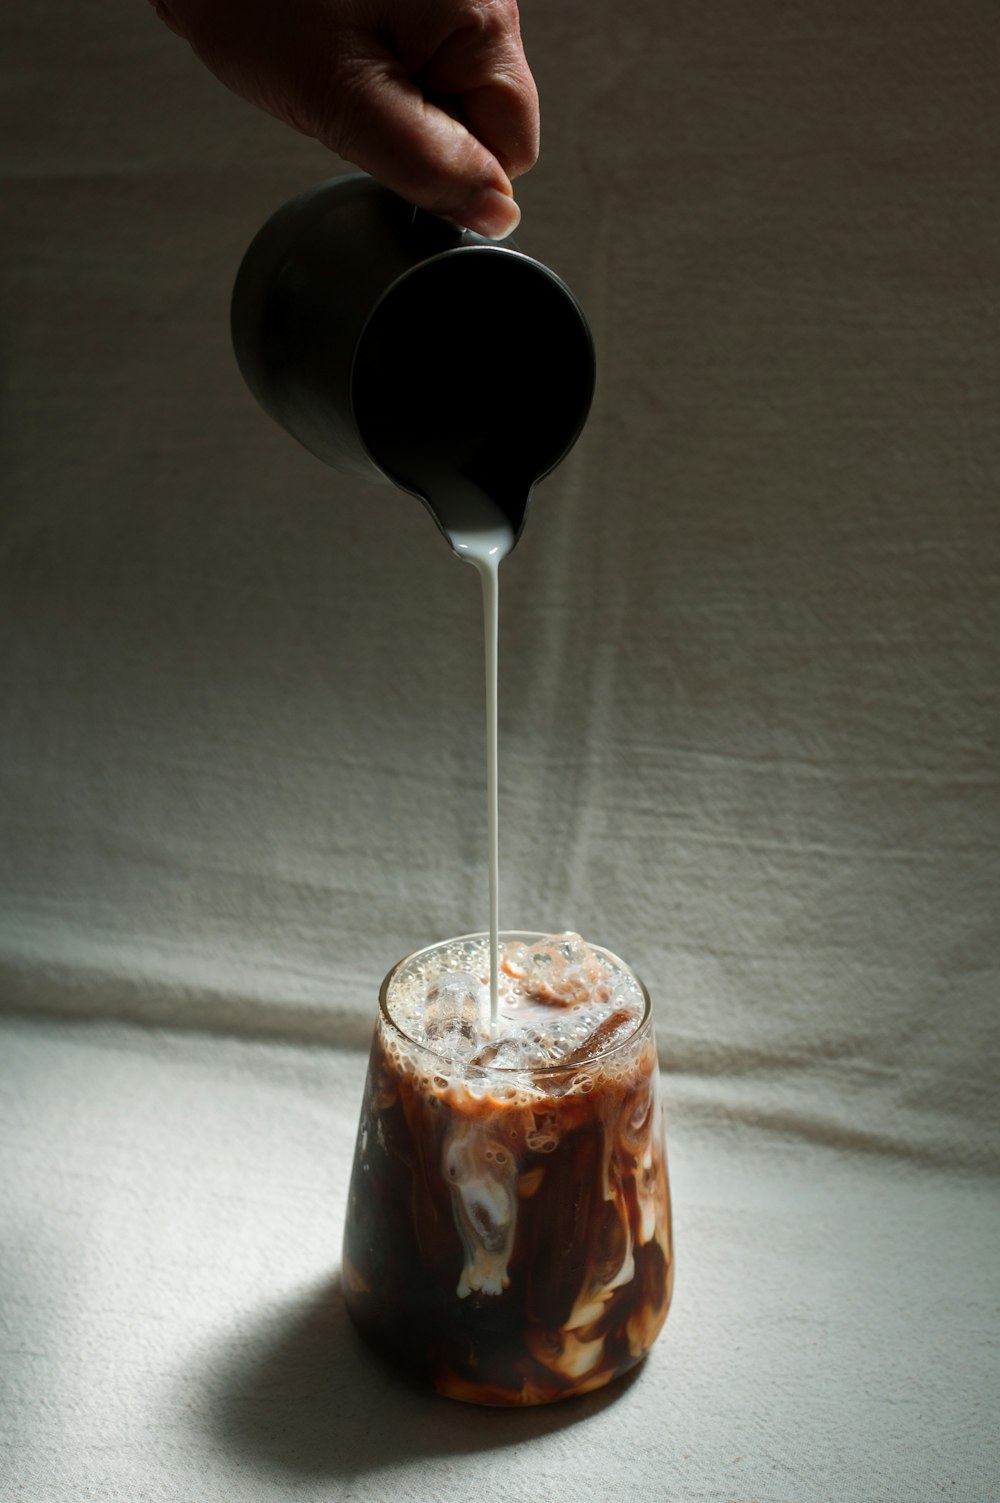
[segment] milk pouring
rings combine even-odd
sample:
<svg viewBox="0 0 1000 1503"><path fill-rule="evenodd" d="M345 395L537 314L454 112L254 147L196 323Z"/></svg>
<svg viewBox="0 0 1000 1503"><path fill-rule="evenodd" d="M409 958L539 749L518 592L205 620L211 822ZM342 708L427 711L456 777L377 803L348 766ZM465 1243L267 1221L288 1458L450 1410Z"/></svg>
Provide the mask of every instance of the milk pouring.
<svg viewBox="0 0 1000 1503"><path fill-rule="evenodd" d="M394 1360L451 1397L495 1405L544 1403L601 1387L642 1359L666 1318L673 1278L670 1209L655 1046L646 990L622 960L574 935L502 934L499 925L497 694L499 568L520 537L534 485L564 457L583 425L593 390L593 347L582 311L560 279L507 244L499 246L419 213L361 174L304 193L273 217L250 246L233 293L233 337L242 371L261 404L315 454L337 467L386 477L421 500L456 554L477 568L482 583L487 734L488 932L431 946L399 963L383 982L354 1159L343 1251L344 1298L361 1331Z"/></svg>

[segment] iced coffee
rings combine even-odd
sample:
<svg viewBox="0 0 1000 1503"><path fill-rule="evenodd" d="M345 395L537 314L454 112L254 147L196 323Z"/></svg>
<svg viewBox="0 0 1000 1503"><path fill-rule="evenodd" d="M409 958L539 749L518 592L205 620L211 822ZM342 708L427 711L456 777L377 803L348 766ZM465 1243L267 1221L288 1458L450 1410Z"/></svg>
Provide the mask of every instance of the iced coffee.
<svg viewBox="0 0 1000 1503"><path fill-rule="evenodd" d="M655 1046L646 991L624 962L575 936L502 935L498 1015L490 1018L488 939L474 935L433 946L400 962L383 984L361 1115L345 1230L343 1280L349 1311L364 1334L398 1363L451 1397L494 1406L543 1403L596 1389L628 1370L646 1354L668 1314L673 1272L668 1186Z"/></svg>

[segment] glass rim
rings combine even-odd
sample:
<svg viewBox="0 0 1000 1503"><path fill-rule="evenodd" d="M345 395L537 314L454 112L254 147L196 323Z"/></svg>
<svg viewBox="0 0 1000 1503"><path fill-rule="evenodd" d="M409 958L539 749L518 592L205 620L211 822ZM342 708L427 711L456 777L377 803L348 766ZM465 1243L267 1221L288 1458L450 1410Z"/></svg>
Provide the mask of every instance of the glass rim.
<svg viewBox="0 0 1000 1503"><path fill-rule="evenodd" d="M584 940L591 950L608 959L634 980L639 988L643 1004L642 1013L634 1028L625 1038L616 1040L597 1053L573 1066L558 1062L537 1067L490 1064L465 1067L463 1074L477 1076L495 1073L509 1076L548 1077L583 1071L631 1046L651 1025L652 1006L649 992L643 980L633 968L607 947ZM483 940L489 943L489 932L479 931L437 941L412 951L396 962L385 976L379 989L379 1015L383 1023L396 1035L421 1052L448 1065L454 1061L427 1043L414 1038L398 1023L389 1010L388 995L391 984L403 966L431 952L468 941ZM576 931L547 932L512 929L498 931L498 943L513 939L532 941L561 938Z"/></svg>

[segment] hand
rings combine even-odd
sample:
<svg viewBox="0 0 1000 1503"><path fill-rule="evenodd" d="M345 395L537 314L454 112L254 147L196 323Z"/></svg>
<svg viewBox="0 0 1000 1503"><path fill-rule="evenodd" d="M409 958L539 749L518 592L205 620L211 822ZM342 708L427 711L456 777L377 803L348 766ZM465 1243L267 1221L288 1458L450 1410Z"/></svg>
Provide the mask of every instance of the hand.
<svg viewBox="0 0 1000 1503"><path fill-rule="evenodd" d="M364 169L412 203L496 239L510 233L520 218L510 181L533 166L538 153L538 100L521 42L516 0L154 0L159 15L231 90Z"/></svg>

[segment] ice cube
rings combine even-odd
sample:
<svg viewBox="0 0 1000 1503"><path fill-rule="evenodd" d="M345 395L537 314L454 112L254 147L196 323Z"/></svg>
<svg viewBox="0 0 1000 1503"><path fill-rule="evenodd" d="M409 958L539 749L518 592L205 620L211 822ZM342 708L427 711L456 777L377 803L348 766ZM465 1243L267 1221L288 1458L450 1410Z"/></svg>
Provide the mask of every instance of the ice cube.
<svg viewBox="0 0 1000 1503"><path fill-rule="evenodd" d="M522 1068L521 1057L521 1041L516 1035L489 1041L478 1050L472 1061L474 1065L497 1069L517 1070Z"/></svg>
<svg viewBox="0 0 1000 1503"><path fill-rule="evenodd" d="M530 946L518 944L505 953L503 968L517 983L522 994L531 1000L551 1006L576 1006L591 1000L605 1001L610 994L605 969L595 953L578 934L568 932L562 935L547 937Z"/></svg>
<svg viewBox="0 0 1000 1503"><path fill-rule="evenodd" d="M473 1063L488 1068L527 1071L542 1069L560 1062L568 1051L567 1042L548 1033L531 1028L524 1028L487 1043L476 1054Z"/></svg>
<svg viewBox="0 0 1000 1503"><path fill-rule="evenodd" d="M516 943L505 947L502 954L501 965L501 970L515 979L524 979L528 974L531 963L531 956L528 946L522 943Z"/></svg>
<svg viewBox="0 0 1000 1503"><path fill-rule="evenodd" d="M549 947L554 954L560 958L567 967L585 972L592 971L596 958L595 954L578 933L568 932L551 942Z"/></svg>
<svg viewBox="0 0 1000 1503"><path fill-rule="evenodd" d="M567 1066L583 1064L630 1038L638 1027L641 1016L637 1008L618 1007L596 1026L565 1060Z"/></svg>
<svg viewBox="0 0 1000 1503"><path fill-rule="evenodd" d="M450 972L435 980L426 993L423 1023L424 1038L437 1052L467 1060L472 1058L489 1028L489 994L483 983L469 973Z"/></svg>

